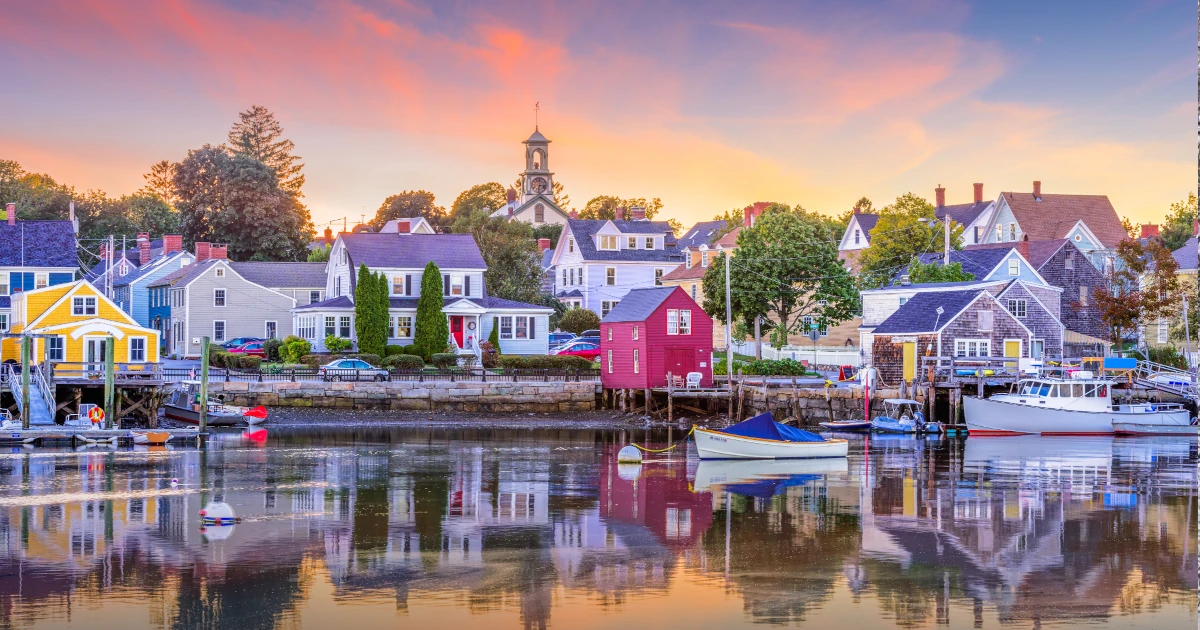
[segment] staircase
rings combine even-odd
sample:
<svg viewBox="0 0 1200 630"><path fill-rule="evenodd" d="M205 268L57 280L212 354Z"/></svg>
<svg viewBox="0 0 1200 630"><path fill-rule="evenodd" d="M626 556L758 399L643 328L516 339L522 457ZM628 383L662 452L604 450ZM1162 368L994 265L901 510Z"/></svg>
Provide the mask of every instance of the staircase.
<svg viewBox="0 0 1200 630"><path fill-rule="evenodd" d="M1196 379L1190 372L1148 361L1139 361L1133 372L1134 380L1137 385L1149 389L1154 389L1173 394L1193 400L1197 400L1197 386Z"/></svg>
<svg viewBox="0 0 1200 630"><path fill-rule="evenodd" d="M55 399L45 379L40 366L31 366L29 400L30 404L29 415L30 425L54 425L54 419ZM15 366L8 366L6 370L7 381L14 396L18 409L24 418L26 412L23 405L22 384L22 378Z"/></svg>

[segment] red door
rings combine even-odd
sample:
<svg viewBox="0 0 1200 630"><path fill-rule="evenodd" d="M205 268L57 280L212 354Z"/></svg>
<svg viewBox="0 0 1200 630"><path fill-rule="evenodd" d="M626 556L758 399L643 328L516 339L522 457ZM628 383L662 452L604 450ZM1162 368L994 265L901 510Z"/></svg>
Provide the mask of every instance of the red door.
<svg viewBox="0 0 1200 630"><path fill-rule="evenodd" d="M685 377L688 372L695 371L695 350L690 348L667 348L665 351L665 371L675 377Z"/></svg>
<svg viewBox="0 0 1200 630"><path fill-rule="evenodd" d="M463 316L450 316L450 330L459 348L463 348Z"/></svg>

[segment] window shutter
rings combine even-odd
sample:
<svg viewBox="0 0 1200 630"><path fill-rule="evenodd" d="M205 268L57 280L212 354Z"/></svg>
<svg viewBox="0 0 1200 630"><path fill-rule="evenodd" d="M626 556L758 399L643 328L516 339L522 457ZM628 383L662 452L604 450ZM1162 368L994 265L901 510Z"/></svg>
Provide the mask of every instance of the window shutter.
<svg viewBox="0 0 1200 630"><path fill-rule="evenodd" d="M528 338L531 340L535 339L535 325L536 317L530 316L528 322Z"/></svg>
<svg viewBox="0 0 1200 630"><path fill-rule="evenodd" d="M444 295L450 295L450 276L446 274L443 275L444 285Z"/></svg>
<svg viewBox="0 0 1200 630"><path fill-rule="evenodd" d="M471 296L471 288L470 275L466 275L464 278L464 296Z"/></svg>
<svg viewBox="0 0 1200 630"><path fill-rule="evenodd" d="M405 275L405 295L410 296L412 295L412 275Z"/></svg>

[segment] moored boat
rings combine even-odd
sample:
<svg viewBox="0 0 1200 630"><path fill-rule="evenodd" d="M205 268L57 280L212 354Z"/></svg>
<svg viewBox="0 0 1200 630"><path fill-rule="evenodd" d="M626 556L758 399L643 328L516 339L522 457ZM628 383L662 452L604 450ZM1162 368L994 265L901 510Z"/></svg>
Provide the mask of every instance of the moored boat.
<svg viewBox="0 0 1200 630"><path fill-rule="evenodd" d="M776 459L830 457L845 457L848 451L846 440L827 439L815 434L775 422L769 411L719 431L694 427L694 437L700 459Z"/></svg>
<svg viewBox="0 0 1200 630"><path fill-rule="evenodd" d="M1152 403L1147 403L1139 406L1146 409L1146 413L1140 414L1130 414L1125 417L1113 421L1114 432L1119 435L1171 435L1198 436L1198 430L1196 419L1189 418L1186 414L1166 414L1154 413L1160 405Z"/></svg>
<svg viewBox="0 0 1200 630"><path fill-rule="evenodd" d="M225 404L221 401L209 399L207 403L206 424L212 427L248 425L258 424L266 420L268 413L266 408L262 406L251 408ZM165 417L194 425L199 425L199 381L184 381L176 388L163 406Z"/></svg>
<svg viewBox="0 0 1200 630"><path fill-rule="evenodd" d="M941 428L940 424L935 422L926 422L921 410L921 403L917 400L892 398L884 400L884 414L871 420L871 428L876 431L886 433L916 434L939 433Z"/></svg>
<svg viewBox="0 0 1200 630"><path fill-rule="evenodd" d="M130 430L129 434L132 440L135 445L162 445L169 441L172 437L170 431L142 430Z"/></svg>
<svg viewBox="0 0 1200 630"><path fill-rule="evenodd" d="M863 432L870 431L872 427L869 421L863 421L850 420L846 421L837 421L823 422L819 423L820 426L831 431L844 432Z"/></svg>

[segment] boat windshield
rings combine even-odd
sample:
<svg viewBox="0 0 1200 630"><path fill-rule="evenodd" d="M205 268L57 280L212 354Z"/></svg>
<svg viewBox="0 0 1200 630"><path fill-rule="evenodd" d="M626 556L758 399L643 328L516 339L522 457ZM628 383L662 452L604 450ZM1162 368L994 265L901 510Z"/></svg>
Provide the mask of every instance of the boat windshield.
<svg viewBox="0 0 1200 630"><path fill-rule="evenodd" d="M1060 398L1088 398L1097 397L1104 398L1108 396L1107 384L1094 382L1072 383L1054 383L1038 381L1022 381L1018 391L1019 395Z"/></svg>

